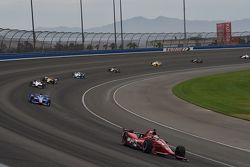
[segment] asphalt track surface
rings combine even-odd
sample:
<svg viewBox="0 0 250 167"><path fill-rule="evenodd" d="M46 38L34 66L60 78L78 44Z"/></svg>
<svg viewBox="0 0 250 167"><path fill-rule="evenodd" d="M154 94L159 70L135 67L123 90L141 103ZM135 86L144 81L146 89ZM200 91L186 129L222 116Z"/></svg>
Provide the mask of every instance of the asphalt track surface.
<svg viewBox="0 0 250 167"><path fill-rule="evenodd" d="M114 100L114 93L123 86L132 82L140 82L146 78L158 77L183 71L194 71L194 76L198 75L196 71L200 71L199 76L203 74L202 69L209 69L214 73L223 69L226 65L230 65L232 70L250 67L248 60L242 60L238 57L250 50L226 50L220 51L177 53L173 54L159 53L128 55L121 55L86 57L51 59L0 62L0 126L0 163L15 167L49 167L70 166L74 167L89 166L135 166L140 167L151 166L195 166L199 167L224 166L238 166L247 167L250 163L250 154L247 148L250 144L247 142L244 150L220 144L169 128L158 123L162 121L161 114L155 114L152 118L155 122L143 119L130 113L116 103L127 104L133 97L128 94L122 95L123 88ZM133 128L138 131L145 131L149 128L156 128L162 138L166 139L170 144L175 146L180 144L186 146L188 162L181 162L169 157L153 156L121 145L121 127ZM38 79L46 75L51 75L59 78L59 85L50 85L44 90L29 87L29 82L34 79ZM27 102L27 95L32 92L48 94L52 99L52 107L34 105ZM86 72L87 80L79 80L73 79L71 74L76 71ZM107 73L107 67L117 66L123 71L119 74ZM150 61L159 60L163 62L163 66L159 68L150 67ZM191 64L190 59L200 57L204 60L204 64ZM142 99L135 99L132 104L140 104ZM247 122L245 127L240 127L244 133L249 127ZM180 128L178 122L169 124ZM184 102L180 100L180 105L176 105L176 108L181 107ZM163 125L169 125L167 116ZM188 128L193 123L192 122L184 124ZM157 105L159 111L165 105ZM226 129L232 128L228 123ZM178 117L186 117L185 113ZM217 136L209 136L213 139ZM215 132L218 127L214 126ZM226 115L221 117L227 119ZM232 145L237 147L237 143ZM246 121L236 120L240 122Z"/></svg>

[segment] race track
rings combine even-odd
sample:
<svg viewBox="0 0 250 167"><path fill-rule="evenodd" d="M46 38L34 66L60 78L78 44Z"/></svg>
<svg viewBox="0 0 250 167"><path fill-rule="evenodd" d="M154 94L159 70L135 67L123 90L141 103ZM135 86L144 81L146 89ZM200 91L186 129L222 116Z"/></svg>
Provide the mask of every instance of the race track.
<svg viewBox="0 0 250 167"><path fill-rule="evenodd" d="M249 131L249 122L233 119L232 131L229 123L226 124L227 134L234 134L237 125L245 127L238 127L240 136L232 138L240 140L233 143L231 148L230 140L221 141L225 136L219 132L224 124L213 125L216 120L206 122L206 127L194 128L199 119L192 121L188 114L181 111L185 102L178 100L168 109L162 97L160 102L154 98L148 98L154 89L164 93L164 82L170 85L193 76L230 70L250 68L250 65L247 60L242 60L238 58L248 50L232 50L201 52L195 52L171 54L161 53L149 54L121 55L86 57L51 59L32 60L5 62L0 62L0 93L0 136L0 164L16 167L27 167L88 166L125 166L149 167L160 166L195 166L199 167L224 166L238 166L247 167L250 163L249 140L245 141L249 135L243 135ZM162 138L166 139L171 144L175 146L180 144L186 146L189 163L181 162L174 159L145 154L140 151L121 146L121 127L132 128L138 131L145 131L149 128L156 128ZM27 97L30 92L45 93L51 96L52 104L50 108L31 104L27 102ZM59 85L50 85L44 90L29 87L29 82L46 75L51 75L59 78ZM86 72L87 80L77 80L72 78L72 72L81 71ZM108 73L106 68L116 66L121 69L121 74ZM150 61L159 60L163 62L163 66L159 68L150 67ZM203 58L204 64L193 64L189 61L197 56ZM206 129L211 132L211 127L221 135L217 138L216 133L199 133L199 129ZM152 114L145 104L145 99L149 105L154 107L157 114ZM174 110L181 112L176 120L170 119L175 117ZM182 72L189 72L185 77L175 77ZM152 120L146 120L140 117L136 113L141 115ZM167 76L175 80L167 83ZM229 120L224 116L219 115L220 119ZM150 86L151 81L160 84ZM200 119L199 126L205 125ZM165 118L161 114L166 109ZM145 98L136 98L143 95L145 92ZM168 119L167 112L172 112ZM166 100L171 97L167 93ZM160 104L154 105L155 100ZM196 114L200 112L196 107ZM137 112L132 114L127 111ZM193 135L199 135L203 139ZM166 87L166 92L170 91Z"/></svg>

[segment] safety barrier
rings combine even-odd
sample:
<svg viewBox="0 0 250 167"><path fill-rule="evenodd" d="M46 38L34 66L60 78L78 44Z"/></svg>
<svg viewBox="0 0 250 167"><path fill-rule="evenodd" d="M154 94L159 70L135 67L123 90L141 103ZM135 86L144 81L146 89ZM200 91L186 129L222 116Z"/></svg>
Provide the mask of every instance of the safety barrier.
<svg viewBox="0 0 250 167"><path fill-rule="evenodd" d="M239 48L237 49L244 48L250 48L250 44L240 44L238 45L213 45L209 46L189 47L176 47L164 48L163 51L166 52L185 52L190 51L205 50L209 50L226 49L235 49Z"/></svg>
<svg viewBox="0 0 250 167"><path fill-rule="evenodd" d="M40 52L20 53L1 53L0 56L0 61L14 60L23 59L35 59L44 58L63 57L84 56L102 55L119 54L139 53L152 52L184 52L188 51L205 50L223 49L244 48L250 48L250 44L244 44L242 45L219 45L211 46L195 47L165 48L147 48L127 49L107 50L91 50L71 51L58 51Z"/></svg>
<svg viewBox="0 0 250 167"><path fill-rule="evenodd" d="M25 59L33 59L44 58L63 57L84 56L101 55L120 54L136 53L153 52L161 52L164 50L161 48L139 48L137 49L130 49L112 50L93 50L85 51L87 50L77 51L57 51L43 52L39 52L21 53L4 53L0 54L0 61L12 60Z"/></svg>
<svg viewBox="0 0 250 167"><path fill-rule="evenodd" d="M237 45L217 45L205 46L193 47L194 50L201 50L216 49L226 49L241 48L250 48L250 44L239 44Z"/></svg>

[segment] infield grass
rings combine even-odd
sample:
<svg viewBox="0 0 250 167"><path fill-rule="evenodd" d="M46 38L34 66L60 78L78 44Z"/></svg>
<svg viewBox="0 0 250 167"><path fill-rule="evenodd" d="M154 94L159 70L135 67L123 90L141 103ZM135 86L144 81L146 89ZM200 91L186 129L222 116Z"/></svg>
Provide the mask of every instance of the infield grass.
<svg viewBox="0 0 250 167"><path fill-rule="evenodd" d="M195 78L181 83L177 85L173 88L173 92L176 96L189 102L207 109L227 115L250 121L250 70L243 70L245 71L232 72L223 74L219 74L210 76Z"/></svg>

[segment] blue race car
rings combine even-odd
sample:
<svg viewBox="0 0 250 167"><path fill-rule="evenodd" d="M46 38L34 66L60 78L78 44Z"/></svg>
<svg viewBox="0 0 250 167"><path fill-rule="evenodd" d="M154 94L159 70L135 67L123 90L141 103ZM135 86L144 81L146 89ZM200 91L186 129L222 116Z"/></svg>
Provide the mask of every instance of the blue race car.
<svg viewBox="0 0 250 167"><path fill-rule="evenodd" d="M51 103L51 102L50 98L46 95L40 94L30 94L29 97L29 99L28 99L30 103L35 104L39 104L44 105L49 107Z"/></svg>

